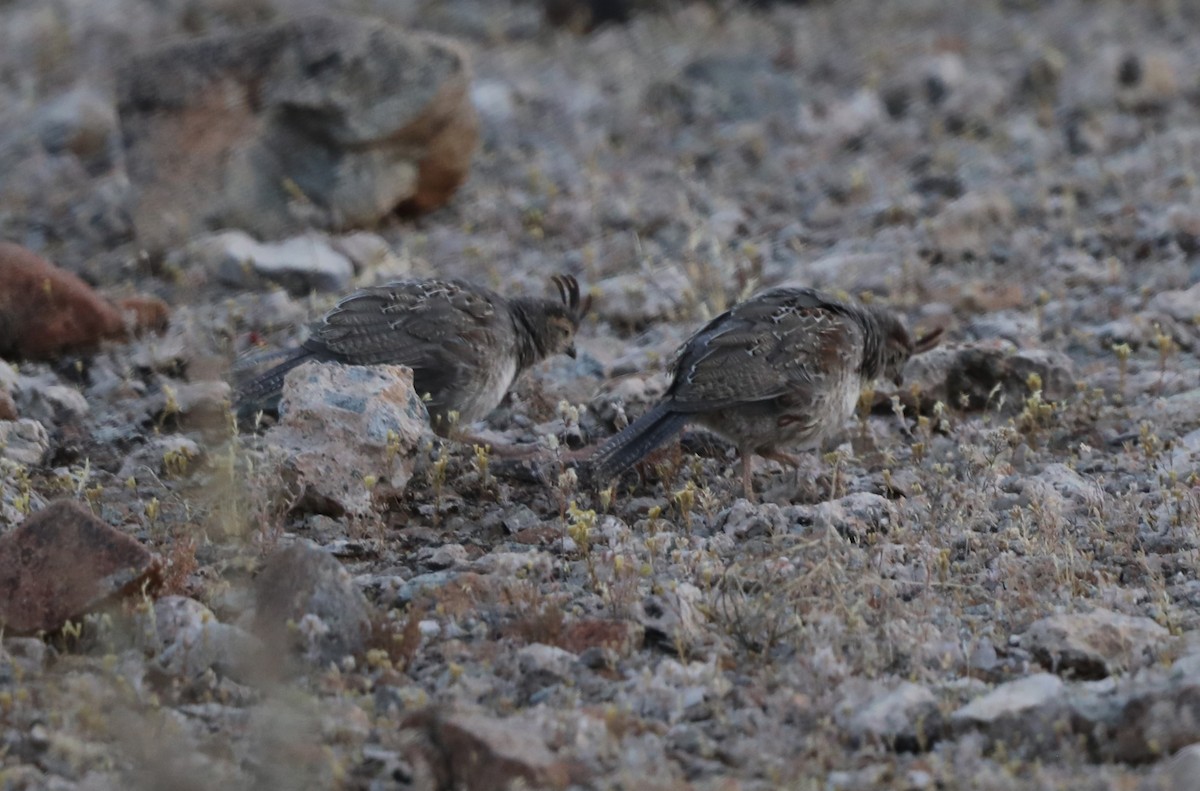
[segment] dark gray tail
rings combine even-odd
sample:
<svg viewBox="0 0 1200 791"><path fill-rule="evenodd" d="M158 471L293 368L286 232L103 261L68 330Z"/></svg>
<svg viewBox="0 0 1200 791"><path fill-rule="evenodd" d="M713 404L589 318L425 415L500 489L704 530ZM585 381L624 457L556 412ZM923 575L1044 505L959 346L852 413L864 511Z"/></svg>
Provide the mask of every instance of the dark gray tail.
<svg viewBox="0 0 1200 791"><path fill-rule="evenodd" d="M680 432L688 420L686 414L671 410L668 405L658 404L610 439L587 460L586 468L592 483L601 484L615 477Z"/></svg>
<svg viewBox="0 0 1200 791"><path fill-rule="evenodd" d="M285 377L288 372L314 357L313 353L303 349L289 349L255 356L235 364L235 378L241 380L236 383L234 397L236 412L240 419L250 419L259 411L273 412L277 410ZM257 375L245 370L260 365L268 360L284 358L282 362ZM238 374L238 368L243 369L244 373Z"/></svg>

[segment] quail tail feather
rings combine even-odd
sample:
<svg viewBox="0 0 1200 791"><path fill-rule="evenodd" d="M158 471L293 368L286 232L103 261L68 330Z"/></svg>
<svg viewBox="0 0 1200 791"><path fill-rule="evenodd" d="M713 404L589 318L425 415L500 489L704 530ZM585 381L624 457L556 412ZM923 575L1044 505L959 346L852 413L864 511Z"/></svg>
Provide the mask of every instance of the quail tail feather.
<svg viewBox="0 0 1200 791"><path fill-rule="evenodd" d="M605 443L587 462L587 469L592 481L599 483L615 477L679 433L687 422L688 416L684 413L672 410L668 405L658 404Z"/></svg>
<svg viewBox="0 0 1200 791"><path fill-rule="evenodd" d="M238 384L235 390L234 402L239 418L247 418L260 411L272 410L277 408L285 377L288 372L316 356L313 352L303 349L292 349L265 354L236 366L246 368L260 364L270 359L284 358L282 362L255 376L247 378Z"/></svg>

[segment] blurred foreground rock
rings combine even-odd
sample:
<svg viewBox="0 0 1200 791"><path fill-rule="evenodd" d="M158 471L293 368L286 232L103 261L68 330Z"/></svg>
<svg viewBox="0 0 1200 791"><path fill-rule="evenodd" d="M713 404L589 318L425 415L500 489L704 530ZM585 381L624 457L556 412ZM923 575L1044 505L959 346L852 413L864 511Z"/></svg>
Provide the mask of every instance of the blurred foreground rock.
<svg viewBox="0 0 1200 791"><path fill-rule="evenodd" d="M165 247L207 229L236 226L265 239L312 226L338 230L371 224L399 207L425 212L444 204L465 178L478 137L477 119L470 103L467 56L444 41L406 32L382 22L340 16L303 18L244 32L207 37L168 46L132 60L119 75L118 105L125 141L129 176L136 190L132 215L139 243L152 248Z"/></svg>
<svg viewBox="0 0 1200 791"><path fill-rule="evenodd" d="M140 543L97 518L80 504L61 499L26 519L19 527L0 538L0 622L8 634L56 631L69 620L90 612L113 595L136 591L155 569L153 557Z"/></svg>
<svg viewBox="0 0 1200 791"><path fill-rule="evenodd" d="M192 679L212 669L243 682L252 673L253 660L261 657L262 645L256 638L235 626L221 623L209 609L199 602L182 596L167 596L155 601L151 616L153 624L148 624L145 646L154 656L157 670L174 677Z"/></svg>
<svg viewBox="0 0 1200 791"><path fill-rule="evenodd" d="M526 727L479 712L428 709L410 716L404 726L410 745L405 756L417 775L430 782L428 788L455 788L470 791L512 788L566 788L572 781L570 767L555 755Z"/></svg>
<svg viewBox="0 0 1200 791"><path fill-rule="evenodd" d="M280 407L280 423L266 434L267 445L279 461L280 478L301 503L315 510L364 515L372 511L375 498L401 494L413 473L415 453L425 436L431 436L425 407L413 389L411 369L401 366L357 366L309 362L287 374Z"/></svg>
<svg viewBox="0 0 1200 791"><path fill-rule="evenodd" d="M113 304L97 293L81 279L19 245L0 242L0 356L23 358L52 358L62 354L92 349L105 340L122 339L132 330L165 327L168 312L165 304L155 298L135 297Z"/></svg>
<svg viewBox="0 0 1200 791"><path fill-rule="evenodd" d="M255 632L273 649L288 647L298 650L308 660L318 664L337 662L346 656L359 653L364 649L371 629L369 604L340 562L330 554L313 545L300 543L278 551L269 558L255 582L257 602L254 623Z"/></svg>

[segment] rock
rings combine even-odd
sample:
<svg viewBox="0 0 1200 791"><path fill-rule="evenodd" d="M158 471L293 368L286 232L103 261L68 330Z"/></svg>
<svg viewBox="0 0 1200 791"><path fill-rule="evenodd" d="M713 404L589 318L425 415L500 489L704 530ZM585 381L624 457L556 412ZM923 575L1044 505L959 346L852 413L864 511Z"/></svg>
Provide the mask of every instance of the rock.
<svg viewBox="0 0 1200 791"><path fill-rule="evenodd" d="M799 85L789 74L776 68L767 56L760 53L742 54L721 54L699 57L685 67L678 80L652 87L647 96L652 111L660 112L664 108L674 110L683 121L710 120L736 122L761 120L779 113L791 120L803 102Z"/></svg>
<svg viewBox="0 0 1200 791"><path fill-rule="evenodd" d="M128 453L116 475L117 479L123 481L149 475L170 479L187 476L200 464L203 457L203 451L199 444L190 438L176 434L151 437L144 445Z"/></svg>
<svg viewBox="0 0 1200 791"><path fill-rule="evenodd" d="M645 634L644 626L632 621L594 618L570 622L566 627L561 642L562 647L575 654L583 655L590 650L597 649L612 653L615 657L628 657L641 648Z"/></svg>
<svg viewBox="0 0 1200 791"><path fill-rule="evenodd" d="M657 269L651 273L632 273L619 275L598 281L592 288L593 310L598 316L618 326L639 329L657 321L676 317L694 295L691 281L680 267L668 266Z"/></svg>
<svg viewBox="0 0 1200 791"><path fill-rule="evenodd" d="M1154 434L1163 439L1169 439L1187 434L1200 426L1200 388L1195 388L1164 398L1156 398L1143 402L1134 412L1135 418L1140 422L1145 422L1149 424ZM1136 425L1132 431L1137 431Z"/></svg>
<svg viewBox="0 0 1200 791"><path fill-rule="evenodd" d="M971 192L950 203L929 222L929 231L933 245L942 255L952 260L958 260L969 256L980 257L987 252L993 234L1012 227L1015 211L1008 197L998 192L980 193Z"/></svg>
<svg viewBox="0 0 1200 791"><path fill-rule="evenodd" d="M1194 669L1179 669L1180 661L1168 676L1137 683L1129 690L1120 690L1085 708L1076 704L1075 718L1081 723L1075 727L1098 737L1099 753L1102 759L1136 763L1158 760L1168 754L1200 741L1200 678Z"/></svg>
<svg viewBox="0 0 1200 791"><path fill-rule="evenodd" d="M307 362L286 375L280 409L280 423L267 432L266 441L287 486L316 509L362 515L372 511L375 496L393 496L403 491L413 472L415 451L430 433L427 411L412 387L412 370L401 366L355 366Z"/></svg>
<svg viewBox="0 0 1200 791"><path fill-rule="evenodd" d="M899 270L894 266L896 262L895 256L887 253L854 253L839 252L826 255L800 267L804 276L785 282L780 285L809 286L844 289L852 293L870 291L885 293L889 285L896 277Z"/></svg>
<svg viewBox="0 0 1200 791"><path fill-rule="evenodd" d="M1112 284L1118 276L1107 263L1097 260L1095 256L1081 250L1067 250L1057 255L1053 262L1047 269L1048 277L1068 287L1097 287Z"/></svg>
<svg viewBox="0 0 1200 791"><path fill-rule="evenodd" d="M61 379L53 374L48 373L40 376L20 376L15 392L17 405L24 416L38 420L47 425L52 426L77 420L88 414L90 409L87 399L77 388L62 384Z"/></svg>
<svg viewBox="0 0 1200 791"><path fill-rule="evenodd" d="M10 243L0 242L0 355L27 359L52 359L64 354L92 350L103 341L126 338L130 330L159 327L166 312L165 304L150 298L136 298L115 305L99 295L80 279L27 249Z"/></svg>
<svg viewBox="0 0 1200 791"><path fill-rule="evenodd" d="M849 730L856 739L883 743L897 750L910 751L925 751L940 737L942 719L936 697L928 688L911 682L903 682L895 689L869 702L850 718Z"/></svg>
<svg viewBox="0 0 1200 791"><path fill-rule="evenodd" d="M497 719L481 712L444 710L430 708L409 716L402 726L402 733L407 737L408 751L405 757L416 770L415 775L432 774L438 780L427 787L467 789L473 791L527 787L561 789L573 781L568 765L554 755L529 727L513 718L508 720Z"/></svg>
<svg viewBox="0 0 1200 791"><path fill-rule="evenodd" d="M18 419L18 414L16 405L10 392L6 389L0 388L0 420L5 421L14 421Z"/></svg>
<svg viewBox="0 0 1200 791"><path fill-rule="evenodd" d="M199 602L182 596L166 596L154 602L151 624L147 624L144 646L152 653L157 669L172 676L190 679L200 676L211 668L239 682L251 681L253 660L262 658L263 646L255 637L237 627L221 623L209 609Z"/></svg>
<svg viewBox="0 0 1200 791"><path fill-rule="evenodd" d="M798 506L787 510L793 513L792 523L807 524L831 527L841 535L861 538L872 533L886 532L896 520L897 513L894 504L883 496L867 492L857 492L835 500L822 502L811 506Z"/></svg>
<svg viewBox="0 0 1200 791"><path fill-rule="evenodd" d="M47 429L38 421L27 418L13 421L0 421L0 456L22 465L39 466L45 461L50 451L50 443Z"/></svg>
<svg viewBox="0 0 1200 791"><path fill-rule="evenodd" d="M362 592L355 586L350 575L339 561L316 546L308 543L297 543L271 554L255 581L256 603L253 632L266 641L268 647L291 647L313 663L324 665L363 651L371 629L371 608Z"/></svg>
<svg viewBox="0 0 1200 791"><path fill-rule="evenodd" d="M82 163L89 174L98 175L111 169L119 159L119 139L116 113L112 101L88 87L78 87L56 98L41 108L37 122L37 132L40 143L46 152L51 155L72 154Z"/></svg>
<svg viewBox="0 0 1200 791"><path fill-rule="evenodd" d="M1043 401L1053 402L1064 399L1075 392L1074 367L1069 357L1059 352L1038 349L1022 350L1012 353L993 347L970 346L937 348L911 359L905 368L903 385L898 393L906 408L927 414L938 400L951 408L971 411L999 409L1007 413L1020 412L1031 393L1031 375L1036 374L1040 381ZM891 400L879 394L874 407L876 411L891 412Z"/></svg>
<svg viewBox="0 0 1200 791"><path fill-rule="evenodd" d="M1166 211L1167 228L1174 236L1177 243L1188 255L1193 255L1200 251L1200 210L1193 206L1185 204L1174 204Z"/></svg>
<svg viewBox="0 0 1200 791"><path fill-rule="evenodd" d="M442 570L467 565L469 560L466 548L460 544L451 543L421 551L419 557L431 570Z"/></svg>
<svg viewBox="0 0 1200 791"><path fill-rule="evenodd" d="M774 536L785 534L789 526L788 515L775 503L752 503L744 498L739 498L733 502L731 506L717 515L716 526L725 534L735 538L743 539L751 537Z"/></svg>
<svg viewBox="0 0 1200 791"><path fill-rule="evenodd" d="M1048 673L1040 673L998 685L990 692L969 702L951 715L950 723L957 731L978 730L992 740L1015 746L1028 746L1036 748L1053 748L1057 743L1060 721L1065 712L1064 684L1058 676Z"/></svg>
<svg viewBox="0 0 1200 791"><path fill-rule="evenodd" d="M152 556L140 543L95 517L84 507L72 501L59 500L27 518L19 527L0 538L0 620L7 633L53 632L69 621L91 611L113 596L140 590L141 584L156 572L157 566Z"/></svg>
<svg viewBox="0 0 1200 791"><path fill-rule="evenodd" d="M294 295L303 295L312 291L339 292L348 288L354 275L354 266L348 258L333 248L328 237L319 233L310 233L273 243L259 243L243 231L227 231L193 239L179 254L178 259L209 272L224 284L239 288L253 287L256 278L277 283Z"/></svg>
<svg viewBox="0 0 1200 791"><path fill-rule="evenodd" d="M3 641L3 653L11 665L19 670L25 676L39 674L45 670L56 653L44 640L36 637L6 637Z"/></svg>
<svg viewBox="0 0 1200 791"><path fill-rule="evenodd" d="M1180 322L1200 325L1200 282L1185 290L1173 290L1161 292L1155 295L1149 304L1150 309L1162 312Z"/></svg>
<svg viewBox="0 0 1200 791"><path fill-rule="evenodd" d="M1086 509L1093 509L1102 507L1105 501L1104 489L1099 483L1082 475L1064 464L1056 462L1046 465L1037 476L1037 481L1050 486L1065 498Z"/></svg>
<svg viewBox="0 0 1200 791"><path fill-rule="evenodd" d="M1190 791L1194 789L1200 774L1200 741L1183 748L1175 753L1163 768L1167 786L1154 786L1161 788L1165 791Z"/></svg>
<svg viewBox="0 0 1200 791"><path fill-rule="evenodd" d="M1021 646L1029 651L1046 668L1061 675L1087 679L1097 679L1151 665L1170 637L1169 631L1149 618L1130 616L1099 608L1085 614L1060 614L1044 618L1032 624L1021 638Z"/></svg>
<svg viewBox="0 0 1200 791"><path fill-rule="evenodd" d="M648 645L654 645L668 652L675 652L681 648L694 649L702 642L703 634L698 606L703 596L700 590L690 583L680 583L671 590L645 597L640 604L635 615L645 631L645 640Z"/></svg>
<svg viewBox="0 0 1200 791"><path fill-rule="evenodd" d="M1169 55L1161 52L1150 52L1143 55L1131 53L1122 58L1116 69L1117 101L1119 106L1133 111L1148 112L1164 110L1179 93L1180 81L1175 64Z"/></svg>
<svg viewBox="0 0 1200 791"><path fill-rule="evenodd" d="M560 647L537 643L521 647L517 655L517 663L522 686L527 690L534 690L570 679L577 662L576 655Z"/></svg>
<svg viewBox="0 0 1200 791"><path fill-rule="evenodd" d="M389 243L379 235L367 232L355 232L348 234L330 237L329 241L333 248L353 264L355 274L359 274L382 265L390 259L399 266L388 267L388 276L393 279L409 274L410 268L407 263L398 261Z"/></svg>
<svg viewBox="0 0 1200 791"><path fill-rule="evenodd" d="M464 52L437 38L405 32L384 22L348 15L306 17L245 31L188 40L134 58L118 75L118 107L124 134L129 175L136 192L132 216L140 243L153 249L164 248L206 229L237 226L260 238L277 238L308 227L339 229L370 225L401 206L424 212L444 204L465 178L478 136L477 119L469 100L468 62Z"/></svg>

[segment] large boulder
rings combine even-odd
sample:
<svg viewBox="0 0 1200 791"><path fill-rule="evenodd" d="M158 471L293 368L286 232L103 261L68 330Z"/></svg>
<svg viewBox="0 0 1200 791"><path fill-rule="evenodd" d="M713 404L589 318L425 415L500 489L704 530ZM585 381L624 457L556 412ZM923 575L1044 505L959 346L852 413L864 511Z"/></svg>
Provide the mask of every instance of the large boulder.
<svg viewBox="0 0 1200 791"><path fill-rule="evenodd" d="M133 221L141 245L162 248L204 230L235 226L262 238L276 238L310 226L336 230L372 224L399 207L425 211L444 204L466 176L478 136L478 122L470 102L466 54L444 40L407 32L381 21L349 17L312 16L240 32L205 37L169 45L131 60L119 74L118 101L129 175L135 189Z"/></svg>

